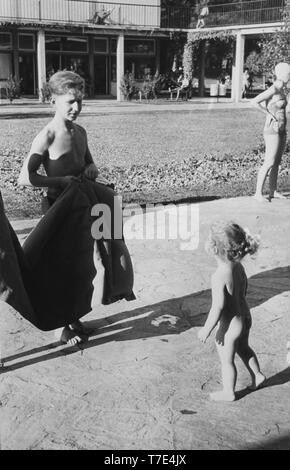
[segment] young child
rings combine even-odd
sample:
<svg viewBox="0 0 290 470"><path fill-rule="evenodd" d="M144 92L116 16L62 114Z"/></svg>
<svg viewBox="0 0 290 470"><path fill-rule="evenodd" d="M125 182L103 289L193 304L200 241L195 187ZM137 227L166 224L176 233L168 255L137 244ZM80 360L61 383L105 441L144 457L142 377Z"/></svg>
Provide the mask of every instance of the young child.
<svg viewBox="0 0 290 470"><path fill-rule="evenodd" d="M240 357L251 374L252 380L251 389L256 389L262 385L266 377L261 373L259 364L256 355L250 347L248 342L250 329L252 324L250 311L246 300L247 278L241 262L245 255L255 253L259 245L258 237L252 236L240 226L233 222L221 222L211 226L211 232L206 247L207 251L214 256L217 262L217 269L212 277L212 306L204 326L198 333L198 338L204 343L218 323L218 329L216 335L216 346L221 362L223 390L211 394L211 398L216 401L234 401L237 372L234 360L236 352Z"/></svg>
<svg viewBox="0 0 290 470"><path fill-rule="evenodd" d="M29 155L24 164L18 182L20 184L48 188L47 195L48 206L51 206L66 187L81 174L92 180L98 178L98 170L95 165L88 147L86 131L75 122L81 111L85 85L83 79L76 73L69 71L61 71L52 75L49 81L49 88L52 96L51 101L55 108L55 114L53 118L40 132L33 141ZM78 333L85 333L83 326L80 321L64 328L61 337L61 341L73 345L81 341L81 337ZM46 175L39 174L40 165L43 165Z"/></svg>

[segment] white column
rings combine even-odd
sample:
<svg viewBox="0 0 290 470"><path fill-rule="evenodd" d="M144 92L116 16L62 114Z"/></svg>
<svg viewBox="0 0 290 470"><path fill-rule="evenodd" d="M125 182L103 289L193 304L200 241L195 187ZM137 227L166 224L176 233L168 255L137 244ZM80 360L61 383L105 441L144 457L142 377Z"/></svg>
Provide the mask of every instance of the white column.
<svg viewBox="0 0 290 470"><path fill-rule="evenodd" d="M236 41L235 60L232 73L232 97L235 102L240 102L242 95L242 88L243 72L244 62L245 40L245 36L239 31L236 36Z"/></svg>
<svg viewBox="0 0 290 470"><path fill-rule="evenodd" d="M117 100L121 102L124 98L120 88L121 84L121 81L124 74L124 34L122 33L118 36L117 45Z"/></svg>
<svg viewBox="0 0 290 470"><path fill-rule="evenodd" d="M38 85L38 89L39 99L41 102L41 98L40 89L41 89L44 82L46 82L46 60L45 39L45 34L44 30L40 30L38 31L37 40L37 65Z"/></svg>

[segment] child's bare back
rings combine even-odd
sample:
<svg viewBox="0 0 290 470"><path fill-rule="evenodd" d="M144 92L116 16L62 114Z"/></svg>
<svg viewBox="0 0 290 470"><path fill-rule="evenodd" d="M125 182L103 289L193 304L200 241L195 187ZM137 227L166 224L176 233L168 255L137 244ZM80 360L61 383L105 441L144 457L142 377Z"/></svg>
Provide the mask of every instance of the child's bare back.
<svg viewBox="0 0 290 470"><path fill-rule="evenodd" d="M246 298L247 286L247 277L244 268L240 262L233 262L218 268L216 275L220 277L224 280L225 290L225 305L223 310L222 315L230 315L242 317L250 316L250 311L247 302Z"/></svg>
<svg viewBox="0 0 290 470"><path fill-rule="evenodd" d="M233 338L238 338L242 333L251 318L249 309L246 298L247 284L247 279L246 274L242 265L240 262L234 262L219 266L217 270L214 274L219 280L219 281L224 283L223 289L224 291L224 305L220 315L216 337L216 341L223 345L225 333Z"/></svg>

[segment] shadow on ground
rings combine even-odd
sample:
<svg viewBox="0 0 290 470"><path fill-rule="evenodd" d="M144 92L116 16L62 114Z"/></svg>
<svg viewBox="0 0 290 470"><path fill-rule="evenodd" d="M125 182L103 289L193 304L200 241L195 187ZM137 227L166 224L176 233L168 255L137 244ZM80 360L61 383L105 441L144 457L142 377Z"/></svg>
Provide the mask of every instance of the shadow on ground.
<svg viewBox="0 0 290 470"><path fill-rule="evenodd" d="M271 439L266 442L260 443L256 443L240 449L238 450L290 450L290 434L286 435Z"/></svg>
<svg viewBox="0 0 290 470"><path fill-rule="evenodd" d="M14 120L31 119L35 119L48 118L52 116L53 116L53 111L49 111L43 112L38 112L40 113L35 112L27 113L22 113L16 114L15 112L11 114L7 113L1 115L0 113L0 120Z"/></svg>
<svg viewBox="0 0 290 470"><path fill-rule="evenodd" d="M97 320L84 323L93 331L89 339L80 346L61 348L59 342L52 343L4 358L4 363L21 359L26 356L31 356L48 351L54 350L43 355L26 359L4 368L3 373L23 368L30 365L47 361L66 355L74 354L80 350L94 348L100 345L115 341L144 340L154 337L160 337L161 341L168 342L167 335L178 335L191 328L203 326L211 304L211 290L207 289L183 297L170 299L130 311L126 311ZM248 301L251 308L257 307L277 295L290 290L290 266L264 271L249 278ZM290 366L267 380L266 386L274 386L290 381ZM237 400L250 393L245 389L237 393Z"/></svg>

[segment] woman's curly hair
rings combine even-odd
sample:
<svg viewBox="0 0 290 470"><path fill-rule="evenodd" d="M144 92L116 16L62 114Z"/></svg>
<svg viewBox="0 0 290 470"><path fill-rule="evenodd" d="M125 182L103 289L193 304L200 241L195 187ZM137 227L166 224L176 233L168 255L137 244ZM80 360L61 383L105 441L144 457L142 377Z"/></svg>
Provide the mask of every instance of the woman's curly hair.
<svg viewBox="0 0 290 470"><path fill-rule="evenodd" d="M221 257L233 261L238 261L245 257L247 254L252 255L257 252L260 242L260 238L258 235L252 236L248 230L243 228L233 221L223 222L224 221L215 223L211 226L209 239L206 246L207 251L212 254L216 254Z"/></svg>

